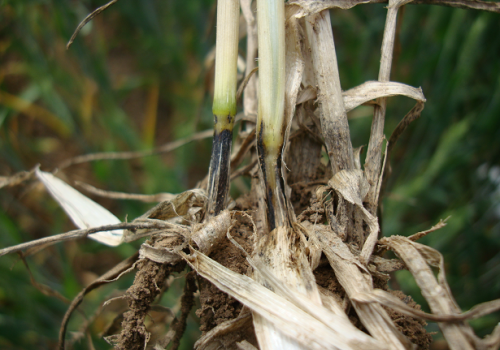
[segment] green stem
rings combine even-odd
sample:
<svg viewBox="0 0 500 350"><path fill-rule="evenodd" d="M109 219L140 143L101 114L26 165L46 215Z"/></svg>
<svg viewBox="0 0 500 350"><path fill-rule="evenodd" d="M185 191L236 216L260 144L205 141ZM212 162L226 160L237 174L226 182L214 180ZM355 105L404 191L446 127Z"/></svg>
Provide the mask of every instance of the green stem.
<svg viewBox="0 0 500 350"><path fill-rule="evenodd" d="M236 111L237 69L238 45L239 13L239 0L218 0L215 69L215 79L213 109L214 119L214 133L212 153L209 173L207 215L212 216L217 215L225 208L229 185L229 170L233 128Z"/></svg>
<svg viewBox="0 0 500 350"><path fill-rule="evenodd" d="M259 104L257 126L257 146L261 171L264 182L266 194L268 227L270 231L279 226L285 225L287 217L285 207L284 186L281 171L281 155L283 143L284 127L285 64L285 37L284 0L257 0L259 60Z"/></svg>

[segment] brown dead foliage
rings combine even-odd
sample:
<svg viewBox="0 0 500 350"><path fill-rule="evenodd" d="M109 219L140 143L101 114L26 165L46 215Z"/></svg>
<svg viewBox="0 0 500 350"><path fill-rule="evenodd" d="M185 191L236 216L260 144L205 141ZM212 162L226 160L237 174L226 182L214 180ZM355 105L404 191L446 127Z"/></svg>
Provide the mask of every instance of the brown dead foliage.
<svg viewBox="0 0 500 350"><path fill-rule="evenodd" d="M122 241L127 242L143 237L151 237L141 246L135 280L125 294L129 310L124 313L121 331L110 339L117 349L177 348L185 328L186 320L198 292L201 306L196 312L201 322L202 335L194 347L198 349L371 349L428 349L432 338L425 330L426 320L437 321L451 349L497 349L500 345L500 325L487 338L479 339L466 321L500 309L500 300L479 305L464 314L454 300L445 278L443 257L437 251L414 241L444 226L444 222L409 238L396 236L379 239L380 231L377 210L381 193L390 168L390 152L407 126L419 117L425 102L423 90L390 80L390 75L398 9L411 0L389 0L379 78L348 90L341 89L329 9L335 7L344 9L374 1L358 0L306 1L294 0L287 3L285 29L287 33L285 115L283 156L281 160L283 201L275 209L283 220L269 233L265 190L257 165L258 153L255 147L255 117L257 106L255 70L256 47L256 23L251 0L240 0L248 34L243 118L247 126L240 134L233 152L232 180L242 175L251 177L251 191L226 204L228 209L216 217L205 217L206 181L202 181L197 188L177 195L163 194L164 201L131 223L75 231L52 238L0 250L0 255L63 240L81 238L95 232L124 229ZM170 274L184 270L187 262L190 268L181 300L181 315L173 319L167 333L153 344L144 321L156 298L165 292L164 284ZM352 148L346 112L362 104L373 104L374 116L365 163L361 165L360 148ZM389 272L407 268L414 277L433 313L424 313L411 297L388 289ZM387 141L383 133L387 97L401 95L414 99L416 103ZM134 257L83 290L71 305L61 329L61 345L63 349L67 321L73 311L90 289L118 278L133 265ZM462 0L453 5L445 1L434 1L440 4L498 11L492 3ZM16 185L32 177L29 171L1 181L0 186ZM64 166L107 157L99 154L66 161ZM110 157L134 158L144 154L133 152ZM386 250L393 250L399 259L384 259ZM155 153L172 149L178 143L151 151ZM189 139L206 137L207 132ZM102 196L118 196L101 191ZM235 168L246 160L246 166ZM432 268L439 269L436 277Z"/></svg>

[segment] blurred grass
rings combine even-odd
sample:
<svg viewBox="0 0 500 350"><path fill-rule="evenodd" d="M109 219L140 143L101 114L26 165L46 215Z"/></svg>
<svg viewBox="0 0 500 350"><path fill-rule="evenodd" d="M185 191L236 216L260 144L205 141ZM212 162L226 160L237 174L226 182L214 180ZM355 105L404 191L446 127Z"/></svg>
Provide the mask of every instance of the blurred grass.
<svg viewBox="0 0 500 350"><path fill-rule="evenodd" d="M500 297L500 196L500 143L500 98L500 38L498 34L499 15L495 14L433 6L416 6L408 5L399 17L401 30L395 49L395 59L391 79L422 88L427 100L422 116L403 134L395 148L391 161L393 169L383 203L382 230L384 235L408 235L429 228L441 219L451 216L446 227L424 238L422 242L439 250L444 256L448 281L459 305L466 311L476 304ZM343 12L337 11L333 21L338 49L343 88L347 89L369 79L376 80L385 11L382 7L355 8L350 16L342 16ZM385 132L388 137L414 102L398 96L389 100ZM371 118L359 118L351 121L354 146L366 144L369 137ZM398 285L429 310L410 274L401 272L396 274ZM499 312L471 322L480 335L488 334L499 321Z"/></svg>
<svg viewBox="0 0 500 350"><path fill-rule="evenodd" d="M41 164L43 170L51 170L66 158L90 152L140 150L165 143L211 127L211 78L202 61L214 43L213 0L182 2L178 1L122 0L99 16L82 31L68 52L65 45L79 21L103 2L91 1L31 0L0 0L0 175L5 176ZM451 214L448 226L422 240L444 253L449 283L459 304L465 309L500 296L500 189L500 134L500 37L498 33L498 15L439 7L408 5L403 14L392 79L415 86L421 86L428 101L421 118L404 133L392 156L393 171L384 202L382 233L408 235L429 227ZM130 161L104 161L74 166L64 170L67 181L80 180L108 190L139 193L180 192L195 185L207 172L211 141L207 140L186 145L169 154ZM44 295L31 285L26 269L16 256L0 257L0 348L5 349L33 348L50 349L55 347L59 325L68 304L53 297ZM135 251L138 243L111 249L92 241L85 240L58 245L27 258L35 278L70 299L94 278ZM340 67L342 86L346 89L377 78L380 50L386 10L383 5L368 5L345 11L332 10L332 21ZM69 230L74 227L41 187L34 183L0 190L0 243L2 247ZM140 215L152 205L92 197L123 220ZM119 282L91 292L81 308L89 317L115 289L126 289L134 277L128 276ZM398 97L389 100L386 127L387 137L414 102ZM371 120L368 114L358 112L359 117L350 121L354 147L367 143ZM90 328L96 350L109 348L98 336L112 320L107 315L97 319ZM401 273L396 278L403 289L427 308L409 274ZM480 334L489 333L499 319L498 313L472 322ZM174 284L162 304L174 306L183 286ZM197 333L193 315L184 349L190 349ZM70 331L77 331L83 318L76 313L70 324ZM86 348L86 340L82 339L75 348Z"/></svg>
<svg viewBox="0 0 500 350"><path fill-rule="evenodd" d="M90 1L56 1L2 1L0 15L0 47L2 58L0 77L0 174L7 175L30 168L40 162L42 169L50 170L69 157L92 152L137 150L148 149L210 127L211 117L208 113L197 120L205 98L203 57L213 44L213 38L206 33L213 1L180 2L176 1L121 1L85 27L69 50L64 47L79 21L102 3ZM79 180L107 190L138 193L180 192L195 185L207 169L210 150L210 140L186 146L170 154L131 161L104 161L74 166L63 171L69 183ZM0 348L5 349L33 348L38 349L53 349L57 342L58 328L68 304L43 294L30 285L27 271L14 255L0 260ZM45 284L70 299L93 279L136 250L137 244L111 249L86 240L55 246L27 259L37 281ZM36 184L2 190L0 215L1 247L69 230L73 226L46 192ZM146 211L152 205L94 198L122 219L132 219ZM128 276L122 280L88 295L81 307L88 318L115 288L126 289L134 276ZM90 329L97 350L110 347L97 337L109 324L98 319ZM175 305L183 287L174 285L163 301L170 306ZM70 331L78 330L83 319L77 312L70 323ZM197 333L197 325L191 321L190 333ZM86 349L84 338L75 346ZM190 349L195 336L183 348Z"/></svg>

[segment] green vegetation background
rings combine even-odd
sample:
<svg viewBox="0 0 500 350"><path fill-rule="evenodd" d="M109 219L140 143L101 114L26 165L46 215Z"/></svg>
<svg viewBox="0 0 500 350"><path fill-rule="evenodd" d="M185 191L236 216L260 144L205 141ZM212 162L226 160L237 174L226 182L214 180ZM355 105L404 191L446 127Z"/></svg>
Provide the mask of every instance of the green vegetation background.
<svg viewBox="0 0 500 350"><path fill-rule="evenodd" d="M211 128L211 90L213 69L206 59L215 42L214 0L183 1L121 0L84 28L68 52L64 47L81 18L103 3L94 1L30 0L0 0L0 176L11 175L40 163L43 170L51 170L68 157L99 151L145 150ZM446 227L422 240L443 253L450 287L464 311L483 301L500 297L500 56L499 15L440 7L407 5L402 15L392 80L422 87L427 101L422 117L404 133L392 156L393 171L384 202L383 233L407 235L423 230L451 215ZM88 283L137 249L138 243L109 248L87 239L54 246L26 258L35 280L49 287L44 295L31 284L28 271L16 255L0 257L0 349L53 349L57 341L58 330L68 302L54 296L55 292L70 300ZM169 154L130 161L103 161L69 167L60 175L71 184L78 180L106 190L136 193L180 192L194 186L207 173L211 143L209 139L188 144ZM369 80L376 80L386 10L382 4L361 6L349 11L331 11L343 89L347 89ZM73 229L73 225L40 185L35 182L0 190L0 248ZM132 274L121 280L89 294L80 308L90 318L102 302L131 285ZM119 301L95 317L88 331L96 349L110 348L100 336L125 304ZM349 115L354 146L367 145L372 109L363 106ZM135 218L153 204L104 199L89 195L123 220ZM389 135L413 103L403 97L390 99L385 134ZM409 273L401 272L394 283L427 307ZM69 338L78 339L74 347L86 349L88 339L79 331L84 316L76 313L71 321ZM488 334L499 320L498 313L471 322L481 335ZM182 283L178 277L160 303L174 308L181 293ZM183 348L190 349L198 333L194 312ZM429 330L438 330L432 323Z"/></svg>

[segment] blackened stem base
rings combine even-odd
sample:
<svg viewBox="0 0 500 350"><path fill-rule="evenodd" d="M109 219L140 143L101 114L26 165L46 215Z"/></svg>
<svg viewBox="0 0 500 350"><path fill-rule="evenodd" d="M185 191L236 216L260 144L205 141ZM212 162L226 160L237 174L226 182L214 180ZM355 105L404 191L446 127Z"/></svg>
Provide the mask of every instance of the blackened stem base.
<svg viewBox="0 0 500 350"><path fill-rule="evenodd" d="M214 131L213 145L210 166L208 188L208 192L207 217L218 215L221 211L225 209L226 202L229 189L229 182L230 160L232 140L232 130L225 129L219 132Z"/></svg>

